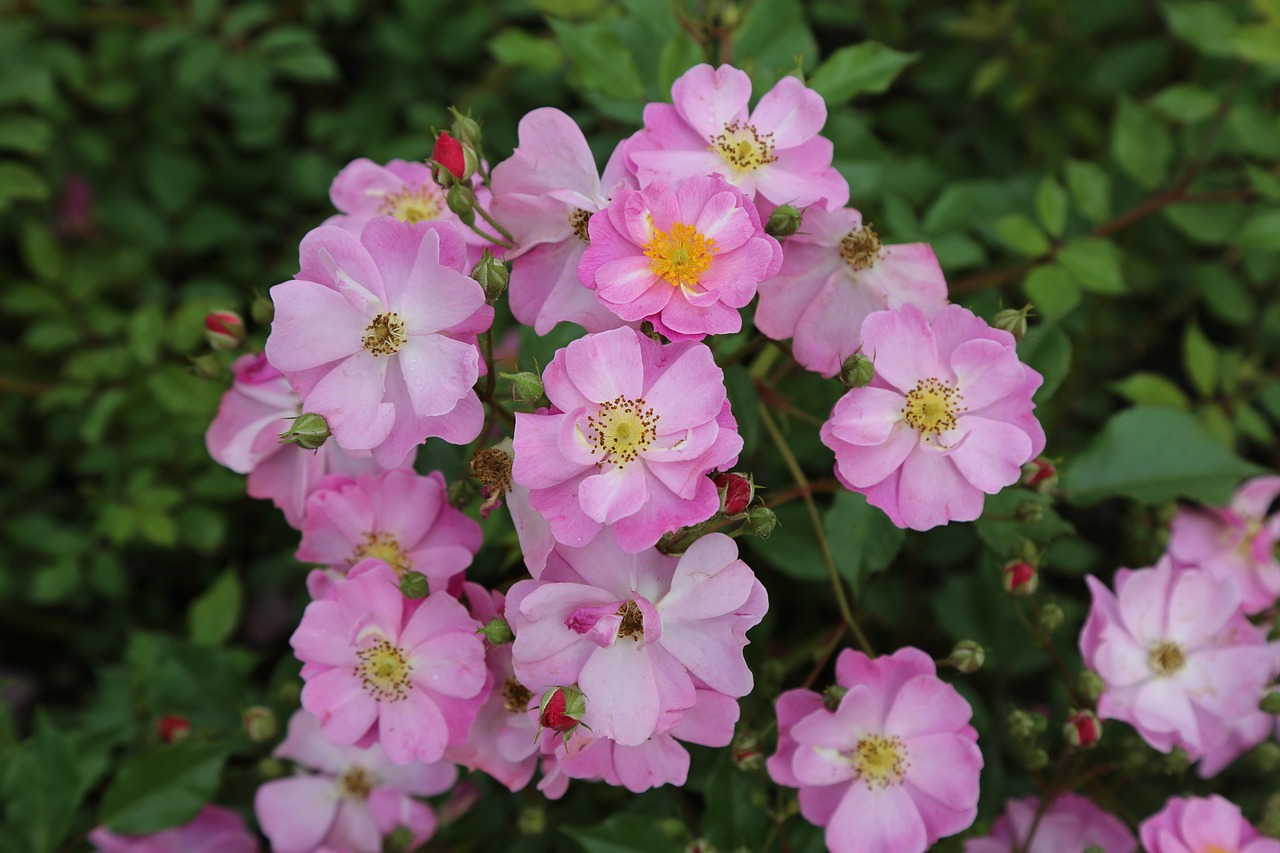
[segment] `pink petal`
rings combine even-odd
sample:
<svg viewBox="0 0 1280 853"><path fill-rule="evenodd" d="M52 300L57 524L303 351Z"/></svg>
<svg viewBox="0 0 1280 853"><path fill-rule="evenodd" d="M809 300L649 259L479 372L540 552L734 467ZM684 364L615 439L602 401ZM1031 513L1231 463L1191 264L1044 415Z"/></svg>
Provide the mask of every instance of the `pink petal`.
<svg viewBox="0 0 1280 853"><path fill-rule="evenodd" d="M369 319L359 313L335 290L311 281L293 280L271 287L271 296L276 312L266 346L267 356L273 366L283 371L303 370L343 359L363 351L362 339Z"/></svg>
<svg viewBox="0 0 1280 853"><path fill-rule="evenodd" d="M630 329L616 329L578 339L565 348L565 370L572 383L587 400L596 403L609 401L621 396L629 399L641 396L640 350L635 338L638 333Z"/></svg>
<svg viewBox="0 0 1280 853"><path fill-rule="evenodd" d="M773 144L780 149L790 148L802 144L818 134L826 120L827 112L824 100L818 93L808 88L798 79L792 76L784 76L763 96L751 115L751 122L759 132L773 134Z"/></svg>
<svg viewBox="0 0 1280 853"><path fill-rule="evenodd" d="M668 734L654 737L642 744L635 746L618 745L614 747L614 766L620 783L632 793L641 793L651 788L668 784L683 786L687 780L690 758L689 753Z"/></svg>
<svg viewBox="0 0 1280 853"><path fill-rule="evenodd" d="M332 669L316 675L305 682L301 694L301 701L304 708L319 718L324 735L334 743L345 745L354 743L364 736L378 719L378 704L363 688L361 681L348 669Z"/></svg>
<svg viewBox="0 0 1280 853"><path fill-rule="evenodd" d="M710 65L702 64L690 69L672 84L672 99L679 114L702 138L707 140L723 131L725 125L735 120L746 120L752 82L745 72L725 64L713 70Z"/></svg>
<svg viewBox="0 0 1280 853"><path fill-rule="evenodd" d="M974 339L959 345L952 353L950 363L957 379L957 386L963 398L963 404L971 414L979 413L985 406L1019 391L1023 383L1024 367L1018 359L1015 349L990 340Z"/></svg>
<svg viewBox="0 0 1280 853"><path fill-rule="evenodd" d="M336 781L328 776L300 776L267 781L259 787L254 798L254 810L263 832L269 839L273 849L285 853L309 853L319 847L328 835L337 810Z"/></svg>
<svg viewBox="0 0 1280 853"><path fill-rule="evenodd" d="M955 447L949 457L959 471L970 484L988 494L993 494L1018 481L1021 475L1021 466L1033 458L1031 441L1021 429L1007 423L989 420L979 416L962 415L955 430L948 432L947 439Z"/></svg>
<svg viewBox="0 0 1280 853"><path fill-rule="evenodd" d="M899 509L907 527L917 530L924 530L953 521L972 521L980 516L983 505L983 493L961 476L954 463L948 458L918 446L917 451L909 455L904 462L899 487Z"/></svg>
<svg viewBox="0 0 1280 853"><path fill-rule="evenodd" d="M348 450L365 450L374 448L384 441L392 429L396 415L395 407L392 402L384 401L386 377L389 361L362 350L335 365L311 390L304 399L304 409L324 416L328 422L333 439L342 448Z"/></svg>
<svg viewBox="0 0 1280 853"><path fill-rule="evenodd" d="M637 512L646 502L648 495L648 481L645 466L636 459L629 464L600 473L587 476L579 485L579 494L583 511L592 519L603 524L612 524Z"/></svg>
<svg viewBox="0 0 1280 853"><path fill-rule="evenodd" d="M474 346L441 335L429 334L425 335L411 335L397 354L414 412L419 418L444 415L453 410L459 400L470 392L479 375L480 357Z"/></svg>
<svg viewBox="0 0 1280 853"><path fill-rule="evenodd" d="M655 731L660 710L656 683L647 653L634 641L622 639L609 648L595 649L582 668L578 683L587 699L587 710L584 718L596 736L612 738L620 744L632 746L644 743Z"/></svg>
<svg viewBox="0 0 1280 853"><path fill-rule="evenodd" d="M849 390L837 403L832 413L831 423L831 434L843 441L862 446L878 446L887 442L895 428L903 425L903 416L906 400L902 394L890 389L867 386Z"/></svg>
<svg viewBox="0 0 1280 853"><path fill-rule="evenodd" d="M932 330L922 313L914 306L908 305L898 312L884 311L873 313L864 320L861 330L863 352L874 360L876 377L905 394L914 388L920 380L927 378L944 378L934 351Z"/></svg>
<svg viewBox="0 0 1280 853"><path fill-rule="evenodd" d="M583 463L565 458L560 448L560 434L568 422L566 415L545 415L516 413L516 434L513 443L514 457L512 473L515 481L522 486L531 489L544 489L583 473L585 467Z"/></svg>
<svg viewBox="0 0 1280 853"><path fill-rule="evenodd" d="M912 678L903 685L886 714L884 728L885 732L908 739L942 733L950 736L968 722L972 713L970 706L952 686L931 675L923 675Z"/></svg>
<svg viewBox="0 0 1280 853"><path fill-rule="evenodd" d="M918 809L904 786L893 786L872 790L860 785L853 785L827 823L825 839L832 853L923 853L929 846L930 840Z"/></svg>
<svg viewBox="0 0 1280 853"><path fill-rule="evenodd" d="M829 430L825 424L822 433L823 443L836 450L836 473L847 486L858 489L868 488L884 481L902 466L920 444L919 433L904 423L900 423L889 435L886 441L879 446L867 447L841 443L831 438L834 426Z"/></svg>

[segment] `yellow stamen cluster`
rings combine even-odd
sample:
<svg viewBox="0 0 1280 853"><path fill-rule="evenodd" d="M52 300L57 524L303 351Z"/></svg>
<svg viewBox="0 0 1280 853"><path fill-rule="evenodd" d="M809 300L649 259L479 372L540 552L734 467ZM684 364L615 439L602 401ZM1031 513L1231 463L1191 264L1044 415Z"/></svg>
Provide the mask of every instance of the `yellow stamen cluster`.
<svg viewBox="0 0 1280 853"><path fill-rule="evenodd" d="M372 558L381 560L391 566L400 575L411 568L412 562L406 555L395 537L388 533L373 531L364 532L364 541L357 545L348 561L348 565L353 565L363 559Z"/></svg>
<svg viewBox="0 0 1280 853"><path fill-rule="evenodd" d="M411 688L410 675L413 667L405 660L402 650L382 638L371 646L357 651L360 664L355 667L354 674L361 679L364 689L379 701L395 702L406 698Z"/></svg>
<svg viewBox="0 0 1280 853"><path fill-rule="evenodd" d="M339 776L339 787L341 795L349 800L363 801L368 798L377 781L373 774L361 767L357 766L348 769Z"/></svg>
<svg viewBox="0 0 1280 853"><path fill-rule="evenodd" d="M907 424L923 434L931 434L935 436L955 428L958 414L966 409L961 405L963 397L956 388L937 379L929 378L920 381L906 396L906 402L902 410L902 415Z"/></svg>
<svg viewBox="0 0 1280 853"><path fill-rule="evenodd" d="M868 222L848 232L842 239L840 245L840 253L845 262L855 271L872 267L878 259L882 246L880 239Z"/></svg>
<svg viewBox="0 0 1280 853"><path fill-rule="evenodd" d="M865 782L870 789L884 788L902 783L909 764L907 750L899 736L867 735L858 742L851 757L858 778Z"/></svg>
<svg viewBox="0 0 1280 853"><path fill-rule="evenodd" d="M620 639L642 639L644 634L644 626L643 615L639 607L634 600L630 600L619 607L617 613L622 619L616 636Z"/></svg>
<svg viewBox="0 0 1280 853"><path fill-rule="evenodd" d="M1149 658L1149 663L1153 671L1160 676L1168 677L1176 674L1186 667L1186 656L1182 647L1175 642L1164 640L1157 643L1152 647Z"/></svg>
<svg viewBox="0 0 1280 853"><path fill-rule="evenodd" d="M650 270L673 286L690 287L697 284L700 276L708 270L717 251L713 239L709 239L697 231L694 226L678 222L673 224L670 233L655 229L652 237L643 249L644 253L650 260Z"/></svg>
<svg viewBox="0 0 1280 853"><path fill-rule="evenodd" d="M596 464L598 468L606 462L613 462L619 469L632 461L656 439L656 428L660 417L640 398L629 399L621 396L601 404L596 414L587 418L586 438L593 446L591 450L592 455L601 454Z"/></svg>
<svg viewBox="0 0 1280 853"><path fill-rule="evenodd" d="M760 134L753 125L734 120L725 125L723 132L712 137L710 149L718 152L725 161L739 171L753 171L776 160L772 133Z"/></svg>
<svg viewBox="0 0 1280 853"><path fill-rule="evenodd" d="M574 210L570 217L570 225L575 235L584 242L590 242L589 237L588 224L593 213L584 209L579 208Z"/></svg>
<svg viewBox="0 0 1280 853"><path fill-rule="evenodd" d="M376 356L395 354L407 340L404 322L396 312L384 312L376 315L366 328L362 341L364 348Z"/></svg>
<svg viewBox="0 0 1280 853"><path fill-rule="evenodd" d="M517 713L525 711L533 697L532 693L513 677L508 677L504 684L502 692L505 707L508 712Z"/></svg>
<svg viewBox="0 0 1280 853"><path fill-rule="evenodd" d="M444 209L444 199L439 190L429 184L407 185L403 186L400 192L386 194L378 209L378 214L392 216L403 222L413 223L440 218Z"/></svg>

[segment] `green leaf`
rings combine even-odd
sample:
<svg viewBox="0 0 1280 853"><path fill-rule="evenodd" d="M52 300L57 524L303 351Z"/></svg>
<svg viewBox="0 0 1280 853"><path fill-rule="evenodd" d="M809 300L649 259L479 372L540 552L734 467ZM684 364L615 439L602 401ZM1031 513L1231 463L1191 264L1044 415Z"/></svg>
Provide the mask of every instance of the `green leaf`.
<svg viewBox="0 0 1280 853"><path fill-rule="evenodd" d="M1112 134L1112 154L1120 165L1142 186L1149 189L1154 187L1166 177L1174 153L1173 142L1168 129L1153 112L1127 99L1121 99Z"/></svg>
<svg viewBox="0 0 1280 853"><path fill-rule="evenodd" d="M1191 408L1190 400L1180 387L1163 375L1147 372L1138 372L1112 384L1113 390L1132 403L1139 405L1164 406L1186 411Z"/></svg>
<svg viewBox="0 0 1280 853"><path fill-rule="evenodd" d="M1018 354L1021 360L1044 377L1044 382L1034 395L1034 402L1042 403L1050 398L1070 370L1072 354L1071 341L1056 324L1039 324L1029 330L1017 347Z"/></svg>
<svg viewBox="0 0 1280 853"><path fill-rule="evenodd" d="M47 121L30 116L9 116L0 121L0 150L10 150L32 155L44 154L53 138L53 128Z"/></svg>
<svg viewBox="0 0 1280 853"><path fill-rule="evenodd" d="M535 37L523 29L515 27L509 27L499 32L489 40L489 49L497 61L539 72L548 73L556 70L563 64L564 58L558 45L549 39Z"/></svg>
<svg viewBox="0 0 1280 853"><path fill-rule="evenodd" d="M615 33L602 23L570 24L552 18L549 23L561 46L573 61L576 79L581 86L612 98L627 100L639 100L643 98L643 88L634 58Z"/></svg>
<svg viewBox="0 0 1280 853"><path fill-rule="evenodd" d="M1167 205L1162 212L1190 241L1204 245L1222 245L1234 242L1239 235L1242 221L1247 214L1246 209L1238 203L1226 202L1184 202Z"/></svg>
<svg viewBox="0 0 1280 853"><path fill-rule="evenodd" d="M1201 52L1213 56L1229 56L1233 53L1232 38L1238 28L1238 23L1225 5L1213 0L1192 0L1192 2L1164 2L1164 11L1170 27L1176 35L1196 46Z"/></svg>
<svg viewBox="0 0 1280 853"><path fill-rule="evenodd" d="M20 234L20 246L23 259L27 267L39 278L49 281L57 279L62 269L62 254L60 246L48 229L42 222L33 219L22 222Z"/></svg>
<svg viewBox="0 0 1280 853"><path fill-rule="evenodd" d="M1068 497L1073 503L1086 504L1116 496L1128 497L1141 502L1155 504L1177 497L1185 497L1213 505L1224 505L1240 480L1259 471L1258 467L1239 458L1209 433L1194 415L1168 408L1136 407L1113 416L1089 446L1065 467L1062 480Z"/></svg>
<svg viewBox="0 0 1280 853"><path fill-rule="evenodd" d="M785 574L797 580L808 582L822 582L827 580L828 574L815 538L812 524L805 507L797 500L796 502L775 508L778 524L766 544L749 543L761 556Z"/></svg>
<svg viewBox="0 0 1280 853"><path fill-rule="evenodd" d="M49 194L48 186L40 176L28 166L13 161L0 161L0 213L8 208L13 201L25 199L38 200L46 199Z"/></svg>
<svg viewBox="0 0 1280 853"><path fill-rule="evenodd" d="M687 33L680 31L673 36L663 48L659 61L659 85L664 92L669 91L673 83L686 71L702 61L703 55L700 46Z"/></svg>
<svg viewBox="0 0 1280 853"><path fill-rule="evenodd" d="M49 68L30 66L24 67L5 67L0 76L0 106L20 102L36 107L48 106L56 96L53 76Z"/></svg>
<svg viewBox="0 0 1280 853"><path fill-rule="evenodd" d="M1248 62L1266 66L1280 65L1280 27L1274 23L1243 26L1231 37L1231 45L1236 55Z"/></svg>
<svg viewBox="0 0 1280 853"><path fill-rule="evenodd" d="M594 827L566 827L561 830L577 842L588 853L647 853L658 850L682 849L687 837L678 840L669 837L663 829L664 822L633 814L621 813L615 814Z"/></svg>
<svg viewBox="0 0 1280 853"><path fill-rule="evenodd" d="M869 505L864 496L842 490L836 496L824 519L824 529L838 569L856 592L860 590L870 575L887 569L896 556L904 540L905 531L895 526L882 511Z"/></svg>
<svg viewBox="0 0 1280 853"><path fill-rule="evenodd" d="M97 821L117 832L129 834L148 834L189 822L214 797L222 777L222 769L228 753L225 747L189 742L182 742L128 759L104 794Z"/></svg>
<svg viewBox="0 0 1280 853"><path fill-rule="evenodd" d="M919 54L901 52L874 41L869 41L839 49L822 63L809 80L809 86L823 96L829 106L845 102L861 94L877 94L885 92L899 73L919 58Z"/></svg>
<svg viewBox="0 0 1280 853"><path fill-rule="evenodd" d="M1023 281L1023 288L1028 298L1045 318L1054 320L1062 318L1071 312L1081 301L1082 293L1075 277L1057 262L1035 267Z"/></svg>
<svg viewBox="0 0 1280 853"><path fill-rule="evenodd" d="M1264 169L1253 164L1246 164L1246 169L1253 189L1266 198L1272 200L1280 200L1280 178Z"/></svg>
<svg viewBox="0 0 1280 853"><path fill-rule="evenodd" d="M1050 496L1021 488L1007 488L987 498L982 515L975 524L979 536L991 550L1005 560L1021 556L1021 545L1025 538L1042 547L1061 534L1074 533L1074 527L1057 513ZM1018 518L1019 511L1033 508L1038 511L1039 521L1023 521Z"/></svg>
<svg viewBox="0 0 1280 853"><path fill-rule="evenodd" d="M1240 230L1236 243L1243 248L1271 250L1280 250L1280 207L1271 207L1258 210L1247 219Z"/></svg>
<svg viewBox="0 0 1280 853"><path fill-rule="evenodd" d="M6 755L0 781L0 802L4 803L7 817L4 834L26 843L16 848L34 851L50 851L58 849L72 826L75 813L81 799L81 787L72 750L66 736L55 728L43 711L38 711L34 735L19 747Z"/></svg>
<svg viewBox="0 0 1280 853"><path fill-rule="evenodd" d="M1028 216L1022 213L1011 213L1000 218L994 224L994 229L1001 242L1008 248L1015 252L1030 257L1039 257L1048 253L1052 246L1044 233Z"/></svg>
<svg viewBox="0 0 1280 853"><path fill-rule="evenodd" d="M1188 83L1180 83L1166 88L1151 101L1152 106L1169 119L1186 123L1194 123L1210 117L1218 108L1220 101L1217 95L1197 85Z"/></svg>
<svg viewBox="0 0 1280 853"><path fill-rule="evenodd" d="M1077 207L1086 218L1094 222L1101 222L1109 218L1111 209L1110 202L1110 179L1106 172L1096 164L1088 161L1068 160L1065 170L1067 185Z"/></svg>
<svg viewBox="0 0 1280 853"><path fill-rule="evenodd" d="M1219 360L1217 351L1197 324L1193 322L1186 327L1183 342L1184 364L1195 388L1201 397L1211 397L1216 389L1219 375Z"/></svg>
<svg viewBox="0 0 1280 853"><path fill-rule="evenodd" d="M1111 242L1097 238L1083 237L1071 241L1057 253L1057 261L1076 278L1081 287L1094 292L1108 294L1120 294L1126 291L1121 270L1119 249Z"/></svg>
<svg viewBox="0 0 1280 853"><path fill-rule="evenodd" d="M1047 232L1055 238L1062 236L1066 225L1069 201L1066 191L1059 182L1049 176L1044 176L1038 186L1036 196L1036 208L1037 216Z"/></svg>
<svg viewBox="0 0 1280 853"><path fill-rule="evenodd" d="M242 591L238 575L232 570L226 570L204 594L192 603L188 616L189 633L194 642L207 646L221 645L233 632L238 623L242 599Z"/></svg>

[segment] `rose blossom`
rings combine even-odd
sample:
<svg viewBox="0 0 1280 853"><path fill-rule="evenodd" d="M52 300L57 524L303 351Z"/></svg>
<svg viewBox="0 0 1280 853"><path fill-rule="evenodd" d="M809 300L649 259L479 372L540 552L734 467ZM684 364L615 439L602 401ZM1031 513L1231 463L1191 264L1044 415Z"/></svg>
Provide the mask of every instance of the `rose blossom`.
<svg viewBox="0 0 1280 853"><path fill-rule="evenodd" d="M494 167L491 180L494 196L491 214L511 232L518 247L508 257L513 258L509 288L509 303L515 319L545 336L559 321L575 323L594 333L623 325L578 279L577 268L589 241L588 221L607 206L611 197L622 188L635 185L622 162L623 145L616 149L600 177L591 150L575 121L555 108L539 108L525 115L518 124L519 143L511 158Z"/></svg>
<svg viewBox="0 0 1280 853"><path fill-rule="evenodd" d="M1094 601L1080 637L1080 650L1087 666L1098 674L1106 687L1096 706L1099 718L1128 721L1151 747L1166 752L1179 745L1195 761L1227 746L1233 730L1261 713L1257 706L1277 670L1276 652L1268 646L1262 630L1250 624L1240 611L1240 593L1235 584L1197 568L1176 569L1167 556L1152 568L1116 572L1114 593L1092 576L1086 578ZM1220 769L1221 756L1217 756L1209 770Z"/></svg>
<svg viewBox="0 0 1280 853"><path fill-rule="evenodd" d="M753 200L758 193L774 205L791 204L802 208L819 202L831 209L846 205L850 191L844 178L832 167L833 143L818 135L828 115L823 98L792 75L781 78L749 114L751 82L745 71L725 65L715 69L704 63L687 71L672 86L673 104L651 103L644 110L644 129L631 138L627 157L635 169L642 187L657 179L672 183L694 175L721 174Z"/></svg>
<svg viewBox="0 0 1280 853"><path fill-rule="evenodd" d="M584 336L558 351L542 377L553 408L534 414L516 413L512 479L530 490L529 506L546 517L557 540L571 546L585 546L605 525L612 527L618 546L633 553L653 546L663 534L709 518L718 508L718 493L707 472L732 467L743 444L724 389L723 374L706 346L691 341L660 345L636 330L625 328Z"/></svg>
<svg viewBox="0 0 1280 853"><path fill-rule="evenodd" d="M1216 794L1205 798L1176 797L1169 800L1161 811L1144 821L1138 829L1145 853L1280 853L1280 840L1263 837L1244 817L1239 806Z"/></svg>
<svg viewBox="0 0 1280 853"><path fill-rule="evenodd" d="M367 558L376 558L390 565L399 576L410 570L427 576L432 592L444 590L451 578L467 569L482 542L481 526L448 503L444 476L438 471L425 476L403 469L349 477L334 474L324 479L308 501L301 542L296 555L300 561L326 564L341 571Z"/></svg>
<svg viewBox="0 0 1280 853"><path fill-rule="evenodd" d="M206 434L206 446L213 460L238 473L248 474L247 489L251 497L270 500L283 512L290 526L301 528L307 498L326 474L337 472L352 475L381 469L367 451L344 451L333 442L327 442L314 452L295 445L282 443L279 438L301 410L301 399L290 387L283 375L268 363L264 354L240 356L232 365L234 380L232 386L223 396L219 409Z"/></svg>
<svg viewBox="0 0 1280 853"><path fill-rule="evenodd" d="M885 245L856 210L845 208L829 212L815 205L805 210L801 230L786 240L783 264L777 275L760 284L755 323L762 333L776 340L793 338L792 353L800 365L828 377L836 376L845 360L858 348L858 329L869 314L886 309L895 310L914 303L930 322L947 303L947 285L933 250L925 243Z"/></svg>
<svg viewBox="0 0 1280 853"><path fill-rule="evenodd" d="M1253 477L1238 489L1228 507L1180 508L1172 523L1169 552L1177 564L1198 566L1221 578L1230 578L1241 588L1243 610L1249 614L1258 613L1272 606L1280 595L1280 563L1275 554L1275 547L1280 538L1280 512L1269 514L1270 505L1280 494L1280 476Z"/></svg>
<svg viewBox="0 0 1280 853"><path fill-rule="evenodd" d="M285 758L318 773L303 773L266 782L258 790L253 804L260 824L276 853L310 853L326 846L355 853L381 853L384 838L402 825L412 831L412 848L424 844L434 833L438 822L430 807L413 797L431 796L451 789L457 778L457 769L450 763L393 765L377 743L367 748L334 746L323 736L318 719L301 709L290 718L287 737L272 753L276 758Z"/></svg>
<svg viewBox="0 0 1280 853"><path fill-rule="evenodd" d="M323 225L302 238L299 272L294 279L271 288L276 313L265 349L270 362L284 373L303 399L305 410L325 416L335 441L345 449L370 450L380 465L389 469L401 465L415 446L433 435L455 444L473 440L482 427L483 409L472 387L483 368L475 337L491 325L493 313L479 284L466 275L466 251L459 231L452 224L439 222L401 223L386 216L370 221L359 238L340 228Z"/></svg>
<svg viewBox="0 0 1280 853"><path fill-rule="evenodd" d="M518 681L537 694L556 686L576 684L587 699L582 722L596 738L609 738L625 746L638 746L666 727L674 714L695 705L694 676L711 689L730 697L742 697L751 691L754 679L743 658L747 630L760 622L767 610L767 594L748 566L739 559L735 541L717 532L698 539L678 560L651 549L633 555L620 551L606 532L584 548L556 547L540 581L523 581L511 590L506 611L517 635L511 652Z"/></svg>
<svg viewBox="0 0 1280 853"><path fill-rule="evenodd" d="M735 187L718 176L692 176L673 186L656 180L642 190L621 190L601 215L589 222L590 243L577 269L582 284L595 291L597 299L625 322L649 320L660 333L673 340L699 340L707 335L733 333L742 329L741 309L753 299L758 283L777 274L783 256L777 241L764 233L756 207Z"/></svg>
<svg viewBox="0 0 1280 853"><path fill-rule="evenodd" d="M800 812L809 821L825 828L826 843L834 853L921 853L940 838L960 832L972 824L977 811L979 773L983 765L975 730L968 723L972 709L953 687L938 679L932 658L915 648L903 648L891 655L873 659L850 649L843 650L836 663L836 683L846 690L835 711L828 710L821 695L805 689L787 691L777 699L778 751L766 761L769 774L776 784L799 788Z"/></svg>
<svg viewBox="0 0 1280 853"><path fill-rule="evenodd" d="M381 562L367 559L353 568L348 579L333 584L326 598L307 605L301 623L289 641L303 664L302 707L319 717L324 736L337 745L379 742L391 763L406 764L415 759L429 763L440 760L447 745L463 742L486 695L488 680L483 643L476 633L479 627L457 600L440 591L412 603L398 591L395 574Z"/></svg>
<svg viewBox="0 0 1280 853"><path fill-rule="evenodd" d="M901 310L876 312L867 317L861 328L862 352L874 359L875 378L865 387L850 389L838 402L821 431L822 442L836 453L836 477L850 490L864 494L869 503L884 510L896 525L923 531L954 520L969 521L980 517L985 494L993 494L1020 479L1022 465L1042 452L1046 438L1033 413L1032 395L1042 382L1040 374L1020 362L1010 333L992 328L961 305L947 305L931 323L917 306L908 303Z"/></svg>
<svg viewBox="0 0 1280 853"><path fill-rule="evenodd" d="M1085 853L1090 846L1100 847L1104 853L1135 853L1138 843L1122 821L1101 809L1091 801L1076 794L1068 793L1059 796L1045 809L1037 823L1036 816L1041 802L1034 797L1008 801L1004 814L993 825L990 835L984 838L967 840L963 853L1009 853L1012 849L1031 853ZM1034 824L1036 830L1032 843L1026 848L1027 837Z"/></svg>
<svg viewBox="0 0 1280 853"><path fill-rule="evenodd" d="M88 839L99 853L257 853L260 849L257 839L248 832L240 816L229 809L215 805L208 805L191 821L184 825L149 835L135 836L117 834L104 827L98 827L91 832Z"/></svg>

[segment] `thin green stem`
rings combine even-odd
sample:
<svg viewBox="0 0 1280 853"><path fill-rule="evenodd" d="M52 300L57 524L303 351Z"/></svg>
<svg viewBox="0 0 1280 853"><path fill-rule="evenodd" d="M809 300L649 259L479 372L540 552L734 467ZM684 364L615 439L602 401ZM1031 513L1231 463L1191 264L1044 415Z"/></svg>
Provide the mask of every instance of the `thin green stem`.
<svg viewBox="0 0 1280 853"><path fill-rule="evenodd" d="M514 248L514 243L487 232L473 222L468 224L468 227L486 240L496 245L509 249ZM480 207L476 207L475 210L479 211Z"/></svg>
<svg viewBox="0 0 1280 853"><path fill-rule="evenodd" d="M842 617L858 644L869 657L875 657L875 652L854 617L823 527L822 521L810 490L808 480L767 407L762 402L758 407L764 425L798 486L803 489L801 496L808 512Z"/></svg>
<svg viewBox="0 0 1280 853"><path fill-rule="evenodd" d="M507 248L514 247L514 239L511 233L506 229L495 219L478 203L474 205L474 210L491 226L499 232L508 243Z"/></svg>

